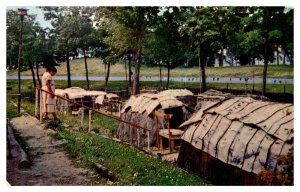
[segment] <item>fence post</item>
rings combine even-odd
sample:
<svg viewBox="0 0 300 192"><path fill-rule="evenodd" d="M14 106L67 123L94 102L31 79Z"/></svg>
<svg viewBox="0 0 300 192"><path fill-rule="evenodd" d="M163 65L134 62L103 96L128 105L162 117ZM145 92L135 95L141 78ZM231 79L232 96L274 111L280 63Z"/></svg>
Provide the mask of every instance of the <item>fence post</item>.
<svg viewBox="0 0 300 192"><path fill-rule="evenodd" d="M78 110L80 110L81 116L81 123L80 126L81 124L81 128L83 128L84 118L84 108L82 107Z"/></svg>
<svg viewBox="0 0 300 192"><path fill-rule="evenodd" d="M140 145L140 134L139 133L140 131L137 127L137 142L138 148Z"/></svg>
<svg viewBox="0 0 300 192"><path fill-rule="evenodd" d="M42 118L43 114L42 110L43 104L42 92L40 88L39 90L40 100L40 119L39 117L40 121L41 122L42 122Z"/></svg>
<svg viewBox="0 0 300 192"><path fill-rule="evenodd" d="M130 124L129 126L129 141L131 145L132 143L132 130Z"/></svg>
<svg viewBox="0 0 300 192"><path fill-rule="evenodd" d="M147 146L148 144L147 149L149 153L150 150L150 131L147 131Z"/></svg>
<svg viewBox="0 0 300 192"><path fill-rule="evenodd" d="M39 104L38 106L39 102L38 104L39 98L39 92L38 88L36 88L35 95L35 115L37 118L39 111Z"/></svg>
<svg viewBox="0 0 300 192"><path fill-rule="evenodd" d="M89 126L88 131L90 134L91 128L91 122L92 110L89 110Z"/></svg>

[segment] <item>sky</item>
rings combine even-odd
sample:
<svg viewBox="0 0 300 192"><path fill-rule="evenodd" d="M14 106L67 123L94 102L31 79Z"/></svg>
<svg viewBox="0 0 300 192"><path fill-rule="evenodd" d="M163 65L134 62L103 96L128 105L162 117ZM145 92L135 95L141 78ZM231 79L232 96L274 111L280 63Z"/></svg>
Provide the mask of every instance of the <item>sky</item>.
<svg viewBox="0 0 300 192"><path fill-rule="evenodd" d="M50 28L52 27L49 21L45 21L44 18L43 11L36 6L9 6L5 8L7 9L6 10L12 9L13 10L18 10L16 9L21 8L28 9L27 14L30 15L35 15L36 17L36 21L40 23L40 26L44 28L48 27Z"/></svg>
<svg viewBox="0 0 300 192"><path fill-rule="evenodd" d="M300 34L299 31L299 16L300 12L298 10L300 7L296 4L297 0L253 0L249 1L235 0L164 0L147 1L139 0L49 0L45 1L37 0L2 0L0 3L0 27L1 34L0 43L0 57L1 61L0 70L0 97L5 99L0 99L0 120L1 124L0 141L1 145L0 150L1 157L0 162L0 185L1 191L46 191L62 191L59 187L44 188L42 187L8 187L6 180L5 166L6 158L5 142L6 138L5 126L6 120L6 102L6 76L5 72L6 52L6 37L5 33L6 25L5 26L6 12L7 8L20 8L18 7L28 8L28 14L36 14L37 19L44 28L51 25L43 20L43 15L41 10L34 6L93 6L100 5L105 6L112 5L116 6L133 5L158 5L163 6L170 5L174 6L185 5L202 5L219 6L223 5L230 6L268 6L272 5L294 7L295 9L295 34ZM159 189L167 191L172 190L172 192L181 191L225 191L243 191L245 192L250 191L261 192L270 191L274 192L281 191L295 191L300 186L299 163L299 150L295 150L295 169L295 187L274 187L270 188L260 187L215 187L201 188L197 187L191 188L179 188L177 187L165 189ZM65 187L63 191L112 191L117 191L121 190L130 191L136 191L137 188L121 188L115 187L105 188L93 187L85 188L72 186L70 187ZM299 49L298 44L300 41L299 36L295 35L295 55L294 82L299 82L297 72L300 72L298 68L298 54ZM297 129L299 126L299 110L295 110L295 135L299 138L299 130ZM299 96L298 89L299 85L295 83L294 89L295 95L295 109L299 109ZM158 188L143 188L143 191L157 191ZM299 146L299 139L295 139L295 149Z"/></svg>

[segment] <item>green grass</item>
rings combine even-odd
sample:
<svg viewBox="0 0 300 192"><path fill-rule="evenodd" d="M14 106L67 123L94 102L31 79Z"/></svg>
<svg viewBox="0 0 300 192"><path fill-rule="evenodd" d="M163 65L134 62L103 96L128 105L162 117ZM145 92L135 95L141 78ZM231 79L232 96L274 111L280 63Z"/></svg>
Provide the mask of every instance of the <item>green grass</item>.
<svg viewBox="0 0 300 192"><path fill-rule="evenodd" d="M10 118L9 119L20 116L20 114L18 112L17 107L14 106L11 102L11 100L7 100L6 103L6 118Z"/></svg>
<svg viewBox="0 0 300 192"><path fill-rule="evenodd" d="M193 82L188 83L180 82L172 82L171 80L169 87L170 89L178 88L182 88L199 89L199 83ZM251 92L252 88L252 84L248 84L247 89L244 83L239 83L229 83L228 88L234 90L240 90L242 91L247 90L247 92ZM110 81L108 85L109 90L126 89L127 85L127 81ZM267 93L284 93L284 84L267 84ZM22 80L21 87L22 93L28 93L35 94L32 86L32 80ZM157 82L140 82L140 89L151 89L153 88L158 89L160 84ZM207 83L208 89L218 89L223 90L227 88L227 83ZM91 81L90 84L91 90L97 90L104 89L104 81ZM7 80L7 86L12 88L12 90L6 93L17 93L17 80ZM86 81L72 81L72 86L82 87L82 88L86 89ZM56 80L56 88L60 88L62 89L67 88L67 81L60 81ZM293 94L294 90L294 84L286 84L286 93ZM255 91L261 94L262 84L255 84ZM166 86L166 82L163 82L163 86Z"/></svg>
<svg viewBox="0 0 300 192"><path fill-rule="evenodd" d="M240 66L236 67L206 67L206 75L210 77L252 77L254 72L254 77L262 77L263 66ZM294 67L287 65L268 65L268 73L267 75L270 79L271 77L284 78L294 78ZM170 77L199 77L199 67L183 68L185 67L178 67L170 71ZM88 64L89 76L104 76L105 74L104 66L100 59L92 58L87 59ZM78 76L85 76L84 59L78 59L70 61L70 67L71 75ZM142 66L140 72L140 76L159 76L159 67L152 67ZM121 76L125 77L125 68L124 64L116 64L111 67L111 76ZM63 76L67 75L66 66L66 62L60 64L57 75ZM26 75L31 76L30 70L21 72L21 75ZM17 70L7 72L8 75L17 75ZM162 73L165 78L167 75L167 69L163 67ZM42 69L40 71L40 76L46 70ZM134 64L132 69L134 73Z"/></svg>
<svg viewBox="0 0 300 192"><path fill-rule="evenodd" d="M118 177L116 185L131 185L138 186L136 185L174 186L183 186L192 185L197 186L208 185L208 182L195 175L190 174L171 163L161 161L145 154L135 149L98 136L93 134L72 133L65 131L59 131L55 137L58 139L63 139L67 141L65 146L72 158L80 158L80 161L77 161L79 166L86 167L93 167L92 162L97 162L106 167Z"/></svg>
<svg viewBox="0 0 300 192"><path fill-rule="evenodd" d="M92 113L92 127L91 131L93 131L96 133L105 135L110 136L114 136L116 133L118 126L119 121L104 116L96 113ZM79 127L81 126L81 116L79 115L73 115L61 113L57 114L61 120L69 125L73 127L78 127L80 131L87 132L88 130L88 114L85 114L84 118L83 127Z"/></svg>

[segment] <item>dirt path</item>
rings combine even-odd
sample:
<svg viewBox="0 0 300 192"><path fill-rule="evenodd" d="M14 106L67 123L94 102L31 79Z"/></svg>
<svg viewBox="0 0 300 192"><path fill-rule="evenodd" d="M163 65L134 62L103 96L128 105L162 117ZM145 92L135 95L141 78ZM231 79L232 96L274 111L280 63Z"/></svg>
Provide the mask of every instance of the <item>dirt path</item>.
<svg viewBox="0 0 300 192"><path fill-rule="evenodd" d="M7 181L12 185L27 185L25 186L42 185L90 185L90 179L88 178L89 170L80 168L76 168L68 157L66 153L61 147L61 143L52 139L49 133L53 133L53 130L48 129L44 129L43 125L35 118L31 116L20 116L22 117L13 118L10 122L14 130L20 132L21 136L25 138L30 148L30 158L33 164L30 168L18 168L18 163L21 156L18 155L7 160Z"/></svg>

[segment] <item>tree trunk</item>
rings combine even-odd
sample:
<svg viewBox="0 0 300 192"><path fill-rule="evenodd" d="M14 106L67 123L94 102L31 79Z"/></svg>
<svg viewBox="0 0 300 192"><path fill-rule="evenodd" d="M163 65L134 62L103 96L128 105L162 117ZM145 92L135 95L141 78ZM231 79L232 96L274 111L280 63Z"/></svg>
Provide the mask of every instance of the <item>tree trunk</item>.
<svg viewBox="0 0 300 192"><path fill-rule="evenodd" d="M200 88L199 89L201 94L202 83L201 76L201 55L200 57L201 51L201 45L199 44L198 54L199 58L198 62L199 66L199 76L200 84Z"/></svg>
<svg viewBox="0 0 300 192"><path fill-rule="evenodd" d="M283 65L285 65L286 53L285 49L283 52L284 53L283 58Z"/></svg>
<svg viewBox="0 0 300 192"><path fill-rule="evenodd" d="M107 65L107 70L105 80L105 91L107 91L108 83L108 81L110 73L110 62L108 62Z"/></svg>
<svg viewBox="0 0 300 192"><path fill-rule="evenodd" d="M222 67L223 65L224 56L223 55L224 51L223 46L221 47L221 51L220 60L219 67Z"/></svg>
<svg viewBox="0 0 300 192"><path fill-rule="evenodd" d="M161 63L159 63L159 67L160 81L160 86L159 91L163 90L162 89L162 67Z"/></svg>
<svg viewBox="0 0 300 192"><path fill-rule="evenodd" d="M67 71L68 83L68 87L71 87L71 76L70 69L69 54L69 50L68 39L66 42L66 58L67 56L66 60L67 58L66 62L67 66Z"/></svg>
<svg viewBox="0 0 300 192"><path fill-rule="evenodd" d="M29 64L29 65L32 75L34 87L35 90L36 88L36 82L35 75L32 63Z"/></svg>
<svg viewBox="0 0 300 192"><path fill-rule="evenodd" d="M88 71L87 62L86 58L85 49L81 49L83 50L84 59L85 67L86 76L87 90L91 89L90 88L89 82Z"/></svg>
<svg viewBox="0 0 300 192"><path fill-rule="evenodd" d="M168 72L167 73L167 89L169 89L169 85L170 71L170 62L168 62L167 67Z"/></svg>
<svg viewBox="0 0 300 192"><path fill-rule="evenodd" d="M201 64L202 82L201 86L202 88L201 87L203 93L204 92L207 90L206 84L206 80L205 67L205 63L203 58Z"/></svg>
<svg viewBox="0 0 300 192"><path fill-rule="evenodd" d="M135 72L133 86L133 94L135 95L139 94L139 76L140 72L141 58L141 48L138 48L136 52L136 59Z"/></svg>
<svg viewBox="0 0 300 192"><path fill-rule="evenodd" d="M39 74L39 67L40 66L36 65L36 72L37 78L39 85L40 88L42 84L41 81Z"/></svg>
<svg viewBox="0 0 300 192"><path fill-rule="evenodd" d="M200 93L203 92L205 92L207 89L206 85L205 70L205 65L204 67L205 63L204 60L201 56L201 45L199 45L199 68L200 72L199 70L200 74Z"/></svg>
<svg viewBox="0 0 300 192"><path fill-rule="evenodd" d="M264 35L265 36L264 51L264 62L263 77L262 94L264 97L266 94L266 87L267 69L268 65L269 51L268 52L269 46L268 47L269 42L268 35L270 29L269 18L269 12L268 8L264 8L264 23L266 31Z"/></svg>
<svg viewBox="0 0 300 192"><path fill-rule="evenodd" d="M132 87L132 82L131 81L132 77L131 62L131 54L129 54L128 59L128 67L129 73L128 86L131 87Z"/></svg>
<svg viewBox="0 0 300 192"><path fill-rule="evenodd" d="M126 60L126 58L124 63L125 65L125 78L127 82L127 71Z"/></svg>
<svg viewBox="0 0 300 192"><path fill-rule="evenodd" d="M9 67L10 71L13 67L12 64L13 66L11 56L9 59Z"/></svg>
<svg viewBox="0 0 300 192"><path fill-rule="evenodd" d="M276 52L277 65L279 65L279 55L278 46Z"/></svg>
<svg viewBox="0 0 300 192"><path fill-rule="evenodd" d="M252 66L256 65L255 64L255 56L253 56L252 61Z"/></svg>

